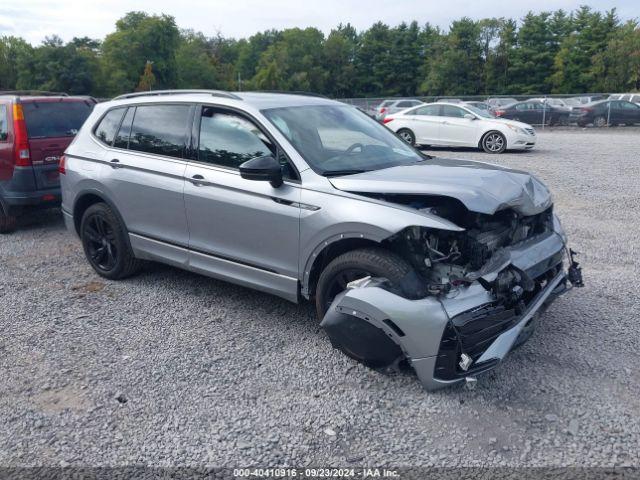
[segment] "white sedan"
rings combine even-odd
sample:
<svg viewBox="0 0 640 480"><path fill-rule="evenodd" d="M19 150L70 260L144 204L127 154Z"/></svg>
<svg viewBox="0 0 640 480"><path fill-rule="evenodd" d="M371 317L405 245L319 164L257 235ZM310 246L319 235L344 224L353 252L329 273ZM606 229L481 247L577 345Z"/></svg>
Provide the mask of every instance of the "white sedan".
<svg viewBox="0 0 640 480"><path fill-rule="evenodd" d="M501 153L508 149L527 150L533 148L536 142L535 130L530 125L517 121L495 118L488 113L469 105L438 102L423 105L387 116L384 120L385 125L409 143L413 145L425 146L475 147L481 149L488 153Z"/></svg>

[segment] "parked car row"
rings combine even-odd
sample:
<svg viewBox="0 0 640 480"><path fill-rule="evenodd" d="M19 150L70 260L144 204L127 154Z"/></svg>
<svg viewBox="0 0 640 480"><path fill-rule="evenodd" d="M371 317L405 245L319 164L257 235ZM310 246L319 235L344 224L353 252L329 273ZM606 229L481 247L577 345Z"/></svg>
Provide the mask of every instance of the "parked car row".
<svg viewBox="0 0 640 480"><path fill-rule="evenodd" d="M492 116L524 122L533 125L567 125L572 123L584 126L591 124L598 127L609 125L628 125L640 123L634 104L640 106L640 93L635 94L618 94L610 95L608 99L603 96L578 96L566 98L540 97L521 101L508 97L500 97L490 98L485 101L466 101L456 98L446 98L440 99L435 103L442 103L472 106L487 113ZM403 99L401 100L386 100L379 105L372 116L382 122L388 116L425 103L415 99ZM605 108L607 113L602 113Z"/></svg>

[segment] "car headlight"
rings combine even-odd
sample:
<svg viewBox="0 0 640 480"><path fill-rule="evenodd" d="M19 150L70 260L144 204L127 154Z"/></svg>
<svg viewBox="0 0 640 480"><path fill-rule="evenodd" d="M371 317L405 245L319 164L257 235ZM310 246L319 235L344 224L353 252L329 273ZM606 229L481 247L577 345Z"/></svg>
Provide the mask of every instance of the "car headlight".
<svg viewBox="0 0 640 480"><path fill-rule="evenodd" d="M507 124L506 126L510 129L520 134L526 135L528 134L527 131L520 127L513 125Z"/></svg>

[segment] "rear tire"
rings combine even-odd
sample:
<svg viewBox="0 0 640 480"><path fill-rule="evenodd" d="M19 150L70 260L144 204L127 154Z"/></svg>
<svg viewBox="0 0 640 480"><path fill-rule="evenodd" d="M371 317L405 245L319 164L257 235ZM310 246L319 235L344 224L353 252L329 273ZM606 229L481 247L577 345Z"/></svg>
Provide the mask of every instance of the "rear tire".
<svg viewBox="0 0 640 480"><path fill-rule="evenodd" d="M415 136L415 135L411 130L406 128L402 128L396 132L404 141L413 146L414 146L416 141Z"/></svg>
<svg viewBox="0 0 640 480"><path fill-rule="evenodd" d="M594 126L599 128L603 127L607 125L607 121L605 116L600 115L595 117L593 122Z"/></svg>
<svg viewBox="0 0 640 480"><path fill-rule="evenodd" d="M321 321L336 296L345 289L348 282L369 276L387 278L392 285L399 285L402 281L413 269L405 260L396 254L381 248L365 248L347 252L337 257L326 266L320 275L315 294L316 309L319 321Z"/></svg>
<svg viewBox="0 0 640 480"><path fill-rule="evenodd" d="M0 234L9 233L15 230L17 222L17 220L15 216L8 215L4 213L0 205Z"/></svg>
<svg viewBox="0 0 640 480"><path fill-rule="evenodd" d="M494 154L498 154L502 153L506 150L507 146L507 142L505 136L501 133L497 131L488 131L482 138L480 144L481 148L487 153Z"/></svg>
<svg viewBox="0 0 640 480"><path fill-rule="evenodd" d="M88 208L82 217L80 229L80 234L86 258L92 267L100 276L114 280L122 279L131 276L139 270L141 263L134 255L128 240L128 235L125 228L110 207L104 203L96 203Z"/></svg>

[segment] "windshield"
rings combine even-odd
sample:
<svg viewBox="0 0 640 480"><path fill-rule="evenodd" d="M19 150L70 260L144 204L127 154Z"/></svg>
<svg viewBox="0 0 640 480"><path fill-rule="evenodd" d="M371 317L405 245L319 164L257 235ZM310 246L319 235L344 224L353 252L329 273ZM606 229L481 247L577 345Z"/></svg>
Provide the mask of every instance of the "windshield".
<svg viewBox="0 0 640 480"><path fill-rule="evenodd" d="M470 111L479 116L485 118L493 118L493 116L486 110L482 110L472 105L465 105L465 108Z"/></svg>
<svg viewBox="0 0 640 480"><path fill-rule="evenodd" d="M290 142L315 171L323 175L341 175L411 164L425 160L426 156L420 154L382 125L350 106L324 105L320 106L304 106L268 109L261 111Z"/></svg>

